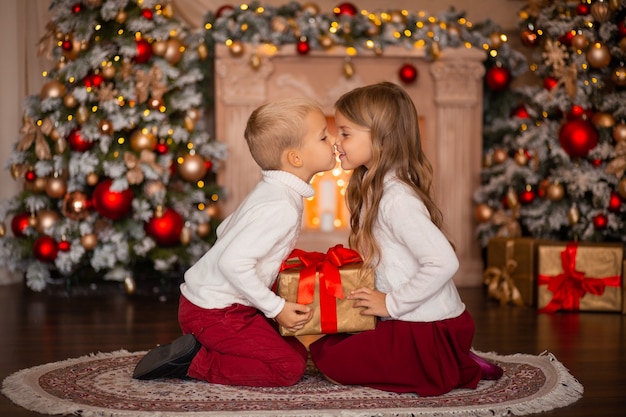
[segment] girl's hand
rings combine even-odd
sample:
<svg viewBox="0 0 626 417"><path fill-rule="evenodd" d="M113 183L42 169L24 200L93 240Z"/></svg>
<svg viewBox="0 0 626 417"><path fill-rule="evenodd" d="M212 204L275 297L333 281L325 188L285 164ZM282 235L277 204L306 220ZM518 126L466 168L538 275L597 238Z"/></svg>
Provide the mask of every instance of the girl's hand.
<svg viewBox="0 0 626 417"><path fill-rule="evenodd" d="M367 288L360 288L353 291L345 298L355 300L354 307L363 309L361 314L382 317L390 317L386 307L386 294L376 290Z"/></svg>
<svg viewBox="0 0 626 417"><path fill-rule="evenodd" d="M283 327L292 332L299 330L312 318L313 312L308 306L286 301L282 311L274 318Z"/></svg>

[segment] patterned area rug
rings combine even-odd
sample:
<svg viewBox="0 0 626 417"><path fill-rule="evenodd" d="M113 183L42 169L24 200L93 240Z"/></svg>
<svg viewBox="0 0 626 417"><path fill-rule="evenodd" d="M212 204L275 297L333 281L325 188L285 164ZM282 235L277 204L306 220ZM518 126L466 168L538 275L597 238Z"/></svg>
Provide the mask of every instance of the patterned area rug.
<svg viewBox="0 0 626 417"><path fill-rule="evenodd" d="M498 381L482 381L476 390L457 390L438 397L421 397L411 394L395 394L362 387L337 386L327 382L311 365L302 381L294 387L282 388L259 388L226 386L191 380L164 379L153 381L138 381L131 378L134 366L145 352L129 352L123 350L109 353L101 353L25 369L12 374L3 381L2 393L19 406L44 414L71 414L85 416L181 417L206 416L256 417L261 416L285 417L300 416L468 416L521 415L542 412L570 404L582 397L583 387L552 354L500 356L492 353L477 353L497 363L505 369L504 376Z"/></svg>

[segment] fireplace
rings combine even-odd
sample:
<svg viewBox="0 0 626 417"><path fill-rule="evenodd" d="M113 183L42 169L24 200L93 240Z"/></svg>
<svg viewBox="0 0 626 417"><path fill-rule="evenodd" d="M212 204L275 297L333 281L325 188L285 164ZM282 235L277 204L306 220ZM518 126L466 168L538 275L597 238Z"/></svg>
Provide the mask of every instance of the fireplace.
<svg viewBox="0 0 626 417"><path fill-rule="evenodd" d="M345 92L357 87L386 80L402 85L414 100L421 122L421 132L425 150L434 168L434 198L444 214L445 230L455 245L461 266L454 280L460 286L481 286L483 266L478 243L475 238L472 193L479 185L482 154L482 85L484 53L474 48L446 48L436 61L427 60L423 50L389 46L381 56L372 53L350 57L348 63L345 53L338 48L327 51L312 51L304 57L297 53L294 45L285 45L278 50L246 45L247 53L235 57L225 45L218 45L216 50L215 121L216 139L227 143L229 156L217 177L226 194L221 203L221 215L229 215L261 178L260 171L249 154L243 135L247 118L256 107L268 101L295 96L306 96L321 103L332 127L333 103ZM299 248L324 252L338 242L347 245L348 227L348 214L343 201L343 193L349 174L338 168L313 179L316 197L306 202ZM398 77L398 69L408 62L418 70L418 80L405 86ZM347 77L346 63L355 72Z"/></svg>

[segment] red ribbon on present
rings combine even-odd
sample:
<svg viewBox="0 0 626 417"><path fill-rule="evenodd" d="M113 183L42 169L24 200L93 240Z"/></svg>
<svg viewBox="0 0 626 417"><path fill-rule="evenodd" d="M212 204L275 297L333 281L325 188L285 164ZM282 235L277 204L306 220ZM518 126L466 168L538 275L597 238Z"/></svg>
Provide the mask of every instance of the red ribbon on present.
<svg viewBox="0 0 626 417"><path fill-rule="evenodd" d="M281 272L288 269L302 267L299 278L297 300L298 304L309 304L313 302L316 276L319 271L320 317L322 333L337 333L336 298L345 299L339 268L347 264L361 262L362 260L358 252L344 247L340 244L330 248L326 254L319 252L307 252L295 248L280 268Z"/></svg>
<svg viewBox="0 0 626 417"><path fill-rule="evenodd" d="M565 249L561 253L561 258L562 268L564 272L555 276L551 276L542 274L538 274L538 285L548 285L548 290L554 294L552 299L546 306L539 310L540 313L553 313L559 310L578 310L580 299L587 293L600 296L604 294L605 286L619 287L621 278L619 275L603 278L585 277L585 273L575 269L575 265L578 246L578 243L568 243Z"/></svg>

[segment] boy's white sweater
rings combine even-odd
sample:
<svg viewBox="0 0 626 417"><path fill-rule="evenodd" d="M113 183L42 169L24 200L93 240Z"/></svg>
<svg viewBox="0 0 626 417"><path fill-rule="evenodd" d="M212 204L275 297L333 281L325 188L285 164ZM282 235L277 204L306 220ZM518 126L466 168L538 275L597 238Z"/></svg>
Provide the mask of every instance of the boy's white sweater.
<svg viewBox="0 0 626 417"><path fill-rule="evenodd" d="M300 233L303 209L303 199L315 195L311 186L294 175L283 171L262 171L263 178L235 211L224 220L217 229L217 240L209 251L185 272L184 281L180 288L182 295L195 305L207 309L224 308L235 303L256 307L269 318L273 318L283 309L285 301L271 290L283 260L288 256L295 246Z"/></svg>

